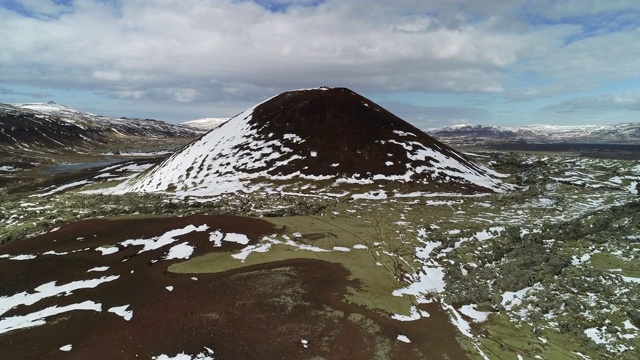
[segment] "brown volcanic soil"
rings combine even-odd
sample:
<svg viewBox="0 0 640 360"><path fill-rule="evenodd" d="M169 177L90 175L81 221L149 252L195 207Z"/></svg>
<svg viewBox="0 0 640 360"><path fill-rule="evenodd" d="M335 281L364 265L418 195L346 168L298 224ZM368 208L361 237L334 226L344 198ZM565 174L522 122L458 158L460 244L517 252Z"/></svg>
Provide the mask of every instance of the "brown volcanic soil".
<svg viewBox="0 0 640 360"><path fill-rule="evenodd" d="M266 162L266 167L257 171L268 169L271 175L284 175L298 172L308 175L340 175L348 177L358 174L365 179L377 174L387 175L401 175L406 173L408 169L423 166L431 167L435 159L428 158L423 161L412 160L407 157L407 150L401 143L414 149L419 148L406 142L418 143L450 157L467 167L480 171L473 161L371 101L346 88L328 88L324 90L319 89L286 92L275 97L256 107L250 122L256 126L260 135L266 139L276 139L305 158L293 160L282 166L272 166L282 159ZM488 190L470 183L444 182L440 181L438 185L440 191L460 191L485 192ZM301 145L285 137L286 134L294 134L305 140ZM307 156L311 151L316 151L317 157ZM421 174L419 178L424 178L426 174ZM407 132L414 135L402 135ZM388 165L388 160L394 164Z"/></svg>
<svg viewBox="0 0 640 360"><path fill-rule="evenodd" d="M225 242L223 248L212 248L208 233L214 230L246 234L253 244L262 236L278 232L269 222L241 217L199 215L167 219L88 220L67 225L56 231L0 247L0 254L39 254L36 259L21 261L0 258L1 285L0 296L9 296L24 291L32 293L34 288L51 281L61 285L74 281L120 274L117 280L101 284L95 288L75 290L72 294L44 299L29 306L18 306L1 316L25 315L54 305L63 306L89 300L102 304L102 312L76 310L47 318L45 325L0 334L0 354L6 359L82 359L149 358L163 354L174 356L183 352L192 355L207 353L206 348L213 349L216 359L296 359L307 358L352 359L391 358L402 359L462 359L467 357L455 341L456 334L445 313L436 306L426 309L432 314L431 318L410 322L399 322L369 310L341 301L348 287L358 287L357 280L348 280L349 272L337 264L314 260L292 260L247 267L218 274L198 274L195 279L190 275L168 273L167 267L178 260L162 260L169 247L186 241L196 247L194 256L213 251L230 251L240 249L245 245ZM210 226L206 232L193 232L179 237L178 241L155 250L137 254L140 247L130 246L110 255L103 255L94 248L131 239L148 238L191 225L198 226L204 224ZM129 321L106 311L111 307L128 305L134 317ZM398 334L406 334L413 342L406 344L396 340ZM81 250L62 256L41 254L51 249L60 253ZM110 266L105 272L85 272L95 266ZM74 346L69 353L58 349L68 343ZM301 339L309 341L308 349L302 346Z"/></svg>

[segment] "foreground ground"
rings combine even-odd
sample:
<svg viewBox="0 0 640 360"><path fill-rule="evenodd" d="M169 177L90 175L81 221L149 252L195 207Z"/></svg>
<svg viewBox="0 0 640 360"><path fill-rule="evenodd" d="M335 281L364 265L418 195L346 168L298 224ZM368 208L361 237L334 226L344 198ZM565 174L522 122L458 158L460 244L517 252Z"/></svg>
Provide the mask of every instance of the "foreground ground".
<svg viewBox="0 0 640 360"><path fill-rule="evenodd" d="M0 271L4 274L0 294L0 352L26 358L140 357L145 358L256 358L372 358L575 359L638 358L640 345L640 208L637 186L640 181L640 165L637 161L596 159L570 155L485 153L475 158L512 177L506 179L518 187L515 191L485 196L447 196L365 199L309 197L262 194L225 196L212 199L172 199L157 195L89 195L79 193L109 187L147 168L154 160L140 159L95 169L33 177L33 181L15 185L23 170L5 170L6 189L0 209Z"/></svg>

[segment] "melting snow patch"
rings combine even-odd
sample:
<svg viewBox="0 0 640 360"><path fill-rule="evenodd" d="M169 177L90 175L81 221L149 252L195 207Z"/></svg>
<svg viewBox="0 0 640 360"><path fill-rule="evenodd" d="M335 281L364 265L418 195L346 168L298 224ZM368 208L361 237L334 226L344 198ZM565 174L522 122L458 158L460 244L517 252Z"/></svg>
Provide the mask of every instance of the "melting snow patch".
<svg viewBox="0 0 640 360"><path fill-rule="evenodd" d="M108 312L110 312L122 317L125 321L130 321L133 315L133 311L132 310L128 310L126 309L130 306L128 305L123 305L125 306L113 307L108 309Z"/></svg>
<svg viewBox="0 0 640 360"><path fill-rule="evenodd" d="M423 259L428 259L431 252L438 247L442 245L442 243L438 241L439 242L435 242L427 241L426 243L425 241L425 246L421 248L416 248L416 257Z"/></svg>
<svg viewBox="0 0 640 360"><path fill-rule="evenodd" d="M349 252L350 250L349 248L338 246L334 246L333 249L334 251Z"/></svg>
<svg viewBox="0 0 640 360"><path fill-rule="evenodd" d="M630 330L628 329L637 330L639 329L631 323L629 319L625 320L623 324L625 329Z"/></svg>
<svg viewBox="0 0 640 360"><path fill-rule="evenodd" d="M172 286L166 286L166 289L171 292L172 290L173 292L174 287Z"/></svg>
<svg viewBox="0 0 640 360"><path fill-rule="evenodd" d="M242 234L234 233L227 233L224 238L224 241L235 242L240 244L245 245L249 243L249 239L246 235Z"/></svg>
<svg viewBox="0 0 640 360"><path fill-rule="evenodd" d="M259 246L253 245L248 246L242 249L240 253L231 255L233 258L243 261L241 262L245 262L247 257L253 252L259 252L263 253L268 251L271 247L273 243L267 243Z"/></svg>
<svg viewBox="0 0 640 360"><path fill-rule="evenodd" d="M455 315L451 319L453 323L460 331L464 335L468 337L474 337L471 333L471 328L468 322L463 319L460 314L456 311L454 307L444 303L442 305L445 310L449 310Z"/></svg>
<svg viewBox="0 0 640 360"><path fill-rule="evenodd" d="M210 241L214 243L214 247L222 247L222 241L235 242L244 245L248 244L250 240L247 236L243 234L233 233L229 233L223 234L219 229L214 232L210 233Z"/></svg>
<svg viewBox="0 0 640 360"><path fill-rule="evenodd" d="M521 304L527 292L533 289L540 288L540 284L536 283L534 286L525 288L515 292L511 292L507 291L502 296L502 300L501 304L504 306L507 311L511 311L513 307Z"/></svg>
<svg viewBox="0 0 640 360"><path fill-rule="evenodd" d="M43 299L50 297L57 296L62 294L69 295L75 290L80 289L94 288L103 283L112 281L118 279L118 275L103 277L95 279L76 281L57 286L55 281L41 285L34 289L34 293L21 292L11 296L0 296L0 316L11 309L20 305L31 305Z"/></svg>
<svg viewBox="0 0 640 360"><path fill-rule="evenodd" d="M392 319L400 321L414 321L424 317L430 317L430 314L428 312L417 309L416 307L412 305L410 311L410 315L406 315L396 314L392 315Z"/></svg>
<svg viewBox="0 0 640 360"><path fill-rule="evenodd" d="M165 260L178 259L188 259L192 255L194 251L194 247L187 242L185 242L180 244L173 246L165 257Z"/></svg>
<svg viewBox="0 0 640 360"><path fill-rule="evenodd" d="M488 312L479 311L475 309L476 304L473 304L469 305L465 305L463 306L459 309L460 313L461 313L473 319L474 322L482 322L486 321L488 317L488 316L492 313Z"/></svg>
<svg viewBox="0 0 640 360"><path fill-rule="evenodd" d="M81 181L75 182L64 185L61 186L45 193L33 195L31 196L43 197L47 196L60 192L69 188L76 187L82 185L88 184L91 182L87 180L83 180Z"/></svg>
<svg viewBox="0 0 640 360"><path fill-rule="evenodd" d="M353 245L352 249L357 249L366 250L368 247L365 245L361 244L360 244Z"/></svg>
<svg viewBox="0 0 640 360"><path fill-rule="evenodd" d="M621 274L621 278L626 282L640 283L640 278L635 277L631 277L623 276Z"/></svg>
<svg viewBox="0 0 640 360"><path fill-rule="evenodd" d="M109 269L109 267L107 266L103 266L101 267L95 267L88 270L86 271L89 272L103 272Z"/></svg>
<svg viewBox="0 0 640 360"><path fill-rule="evenodd" d="M495 237L494 232L497 232L498 234L504 230L504 227L491 227L488 231L484 230L475 234L474 236L477 240L482 241L484 241L492 238Z"/></svg>
<svg viewBox="0 0 640 360"><path fill-rule="evenodd" d="M48 251L41 254L44 255L49 255L62 256L67 255L70 253L68 252L61 252L61 253L54 251Z"/></svg>
<svg viewBox="0 0 640 360"><path fill-rule="evenodd" d="M419 299L424 299L424 295L430 293L441 293L444 289L445 285L444 278L444 270L440 267L434 267L424 266L420 271L415 282L404 288L394 290L392 294L395 296L401 296L405 294L415 296Z"/></svg>
<svg viewBox="0 0 640 360"><path fill-rule="evenodd" d="M120 250L115 246L100 246L102 247L98 247L94 250L101 252L103 256L112 254L117 252Z"/></svg>
<svg viewBox="0 0 640 360"><path fill-rule="evenodd" d="M590 328L585 330L584 331L585 335L595 342L597 344L605 344L609 342L604 338L604 332L597 328Z"/></svg>
<svg viewBox="0 0 640 360"><path fill-rule="evenodd" d="M393 134L394 133L401 136L413 136L415 137L416 135L412 133L402 131L398 130L393 130Z"/></svg>
<svg viewBox="0 0 640 360"><path fill-rule="evenodd" d="M295 143L301 143L305 141L302 138L295 134L284 134L283 137L285 140L289 140Z"/></svg>
<svg viewBox="0 0 640 360"><path fill-rule="evenodd" d="M408 344L412 342L411 341L407 336L400 334L397 335L397 340Z"/></svg>
<svg viewBox="0 0 640 360"><path fill-rule="evenodd" d="M0 334L14 330L42 325L46 323L45 318L57 315L63 313L75 310L91 310L100 312L102 305L91 301L86 301L78 304L73 304L61 307L55 306L49 307L39 311L25 315L14 316L0 319Z"/></svg>
<svg viewBox="0 0 640 360"><path fill-rule="evenodd" d="M222 245L222 239L224 238L224 234L218 230L215 231L210 233L210 235L209 240L214 243L213 246L216 247L221 247Z"/></svg>
<svg viewBox="0 0 640 360"><path fill-rule="evenodd" d="M379 190L374 190L369 192L361 194L353 194L352 197L354 199L367 199L371 200L382 199L386 199L387 195L385 191Z"/></svg>
<svg viewBox="0 0 640 360"><path fill-rule="evenodd" d="M301 250L305 250L315 252L329 252L329 250L324 249L317 247L309 245L301 245L295 244L292 240L291 242L287 242L286 244L297 248Z"/></svg>
<svg viewBox="0 0 640 360"><path fill-rule="evenodd" d="M69 344L65 345L59 348L59 350L66 352L68 352L72 350L72 344Z"/></svg>
<svg viewBox="0 0 640 360"><path fill-rule="evenodd" d="M586 355L583 354L579 352L575 352L573 353L582 359L587 360L591 360L591 358Z"/></svg>
<svg viewBox="0 0 640 360"><path fill-rule="evenodd" d="M575 266L579 265L589 260L591 256L591 254L583 254L580 258L573 256L571 263Z"/></svg>
<svg viewBox="0 0 640 360"><path fill-rule="evenodd" d="M169 231L158 237L150 239L136 239L126 240L121 243L124 246L134 245L135 246L143 246L143 249L138 252L138 254L146 251L155 250L164 246L172 243L176 241L176 237L184 235L195 231L198 232L205 232L209 227L205 224L198 227L196 227L193 225L189 225L181 229L177 229Z"/></svg>
<svg viewBox="0 0 640 360"><path fill-rule="evenodd" d="M205 347L206 351L192 356L187 354L183 352L174 356L169 356L164 354L157 356L152 357L153 360L215 360L214 354L213 350Z"/></svg>
<svg viewBox="0 0 640 360"><path fill-rule="evenodd" d="M36 258L37 257L36 255L24 254L25 255L20 255L14 256L9 258L9 260L20 260L18 261L27 260L31 260Z"/></svg>

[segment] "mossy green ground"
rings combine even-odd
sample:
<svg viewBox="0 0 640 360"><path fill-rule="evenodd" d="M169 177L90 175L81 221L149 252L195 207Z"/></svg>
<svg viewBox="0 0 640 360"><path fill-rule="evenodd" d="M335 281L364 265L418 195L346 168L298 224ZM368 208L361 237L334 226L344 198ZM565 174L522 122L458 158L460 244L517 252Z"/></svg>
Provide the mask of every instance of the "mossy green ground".
<svg viewBox="0 0 640 360"><path fill-rule="evenodd" d="M349 218L336 218L315 216L302 216L300 217L266 218L271 222L280 227L280 235L285 235L299 243L332 251L322 252L303 250L284 244L275 244L266 252L253 252L243 261L232 257L230 252L214 252L170 266L169 271L180 273L215 273L247 266L292 259L317 259L341 264L350 271L352 277L359 280L359 287L348 294L347 300L388 314L399 313L408 315L411 299L392 295L393 290L398 289L398 282L394 277L398 264L398 260L381 252L380 247L372 245L380 241L375 228ZM335 246L348 248L349 251L332 250ZM366 246L366 249L353 249L354 245ZM300 237L293 236L296 232Z"/></svg>
<svg viewBox="0 0 640 360"><path fill-rule="evenodd" d="M627 260L610 253L596 253L591 256L589 260L591 266L597 269L607 271L612 271L628 277L640 278L640 257L635 257Z"/></svg>

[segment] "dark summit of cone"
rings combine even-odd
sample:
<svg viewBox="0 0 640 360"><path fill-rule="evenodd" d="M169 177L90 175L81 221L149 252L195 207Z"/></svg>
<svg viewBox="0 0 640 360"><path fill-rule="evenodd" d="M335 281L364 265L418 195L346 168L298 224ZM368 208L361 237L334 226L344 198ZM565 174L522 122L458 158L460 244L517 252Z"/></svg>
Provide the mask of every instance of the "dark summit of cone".
<svg viewBox="0 0 640 360"><path fill-rule="evenodd" d="M411 139L429 147L433 147L450 156L456 157L459 161L468 162L464 158L430 136L371 101L346 88L324 88L290 91L281 94L259 105L255 108L251 122L260 127L259 134L280 136L293 133L304 140L298 153L313 152L315 156L290 162L287 167L290 170L298 170L309 175L348 175L359 174L364 177L373 174L397 174L406 170L406 148L393 142L405 142L408 133Z"/></svg>
<svg viewBox="0 0 640 360"><path fill-rule="evenodd" d="M347 191L363 191L380 186L404 186L404 191L410 188L412 192L477 192L500 191L501 183L491 171L475 163L369 100L345 88L320 88L285 92L241 113L203 136L148 172L126 185L125 191L176 191L182 194L199 195L212 195L225 192L248 191L277 187L281 191L301 191L327 194Z"/></svg>

